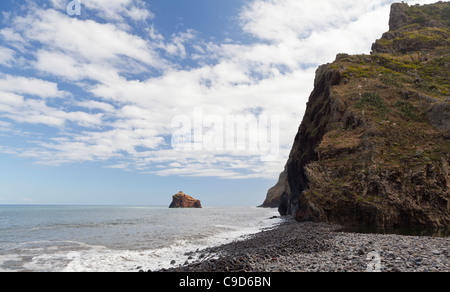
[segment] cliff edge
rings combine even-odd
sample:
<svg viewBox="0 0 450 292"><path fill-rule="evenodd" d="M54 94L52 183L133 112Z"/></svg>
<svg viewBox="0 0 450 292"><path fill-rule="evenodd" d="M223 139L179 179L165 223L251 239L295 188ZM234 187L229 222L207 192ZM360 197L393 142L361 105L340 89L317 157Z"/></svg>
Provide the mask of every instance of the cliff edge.
<svg viewBox="0 0 450 292"><path fill-rule="evenodd" d="M316 73L314 89L310 96L305 115L298 132L288 161L278 183L270 190L263 207L278 207L280 215L292 215L299 221L331 222L345 225L384 226L422 226L445 227L450 225L450 79L450 41L450 2L440 2L432 5L410 6L403 4L392 4L388 31L372 45L372 55L355 55L339 54L333 63L321 66Z"/></svg>

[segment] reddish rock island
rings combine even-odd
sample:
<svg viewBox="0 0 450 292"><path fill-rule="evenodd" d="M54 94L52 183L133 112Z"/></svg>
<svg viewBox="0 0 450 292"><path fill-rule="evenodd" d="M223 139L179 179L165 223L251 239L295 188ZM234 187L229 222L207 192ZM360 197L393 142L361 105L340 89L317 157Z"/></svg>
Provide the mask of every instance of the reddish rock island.
<svg viewBox="0 0 450 292"><path fill-rule="evenodd" d="M202 208L200 200L196 200L180 191L180 192L173 196L173 200L169 208Z"/></svg>

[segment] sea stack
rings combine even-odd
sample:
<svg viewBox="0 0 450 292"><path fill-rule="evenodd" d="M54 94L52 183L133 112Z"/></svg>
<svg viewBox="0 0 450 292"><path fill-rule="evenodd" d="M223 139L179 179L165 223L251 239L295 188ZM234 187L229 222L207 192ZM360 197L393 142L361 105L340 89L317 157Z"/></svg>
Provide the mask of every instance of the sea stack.
<svg viewBox="0 0 450 292"><path fill-rule="evenodd" d="M181 191L180 192L173 196L172 204L168 207L170 208L202 208L200 200L197 200L185 194Z"/></svg>

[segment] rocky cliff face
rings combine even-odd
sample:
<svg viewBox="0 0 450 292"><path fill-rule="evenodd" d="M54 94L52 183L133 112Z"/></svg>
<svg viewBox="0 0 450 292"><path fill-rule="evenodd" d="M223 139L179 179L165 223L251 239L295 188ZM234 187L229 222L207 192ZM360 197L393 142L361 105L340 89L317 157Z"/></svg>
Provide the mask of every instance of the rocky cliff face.
<svg viewBox="0 0 450 292"><path fill-rule="evenodd" d="M309 99L305 116L297 134L289 159L277 185L269 191L264 207L279 207L280 214L293 216L300 221L322 221L350 225L391 226L450 226L450 79L450 49L449 45L450 27L450 2L411 7L406 4L393 4L391 9L390 30L374 43L371 55L338 55L335 62L322 66L317 70L314 89Z"/></svg>
<svg viewBox="0 0 450 292"><path fill-rule="evenodd" d="M202 208L201 203L199 200L195 200L195 199L185 194L181 191L180 192L173 196L172 204L168 207L171 208Z"/></svg>

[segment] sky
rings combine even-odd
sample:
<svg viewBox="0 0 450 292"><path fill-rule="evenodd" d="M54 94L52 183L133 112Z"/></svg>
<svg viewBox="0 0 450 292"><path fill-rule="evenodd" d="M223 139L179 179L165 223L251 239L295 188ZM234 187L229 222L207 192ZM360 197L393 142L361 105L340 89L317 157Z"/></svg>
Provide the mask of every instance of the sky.
<svg viewBox="0 0 450 292"><path fill-rule="evenodd" d="M83 0L2 0L0 6L0 204L169 205L172 195L181 190L210 206L254 206L262 203L269 188L275 184L286 162L312 90L315 71L319 65L333 61L337 53L369 54L372 43L388 30L389 9L393 1L354 0L348 1L322 0ZM404 1L411 4L435 1Z"/></svg>

